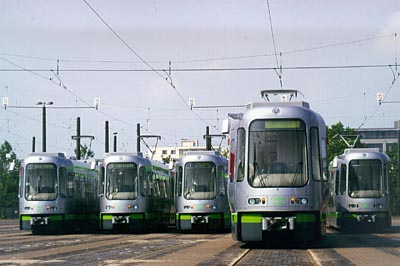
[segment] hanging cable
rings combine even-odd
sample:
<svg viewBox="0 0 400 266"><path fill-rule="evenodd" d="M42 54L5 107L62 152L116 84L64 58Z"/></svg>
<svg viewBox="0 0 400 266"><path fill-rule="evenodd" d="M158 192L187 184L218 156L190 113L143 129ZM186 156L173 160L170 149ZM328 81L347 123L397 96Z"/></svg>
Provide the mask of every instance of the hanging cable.
<svg viewBox="0 0 400 266"><path fill-rule="evenodd" d="M276 48L275 38L273 28L271 13L270 7L269 0L267 0L268 13L269 17L270 27L272 38L274 51L277 68L276 67L275 71L277 74L278 75L281 88L283 87L282 82L282 66L279 66L277 49Z"/></svg>

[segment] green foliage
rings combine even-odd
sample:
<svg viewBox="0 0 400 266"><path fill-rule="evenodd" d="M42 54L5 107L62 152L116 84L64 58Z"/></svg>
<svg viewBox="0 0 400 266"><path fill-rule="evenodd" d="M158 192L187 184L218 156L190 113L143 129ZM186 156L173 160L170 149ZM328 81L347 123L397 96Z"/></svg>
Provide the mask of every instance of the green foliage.
<svg viewBox="0 0 400 266"><path fill-rule="evenodd" d="M341 121L329 127L327 131L328 142L327 149L327 157L329 162L333 160L334 157L343 154L344 150L349 147L347 145L340 136L351 136L349 135L355 136L356 134L355 130L348 127L344 129L344 126ZM360 140L358 140L355 146L356 147L360 147L362 146L360 142Z"/></svg>
<svg viewBox="0 0 400 266"><path fill-rule="evenodd" d="M95 155L95 154L85 143L84 145L80 145L80 158L83 159L93 158ZM74 150L74 151L76 155L76 147Z"/></svg>
<svg viewBox="0 0 400 266"><path fill-rule="evenodd" d="M398 155L398 146L394 146L393 150L390 151L386 154L390 157L391 163L391 168L389 174L389 188L390 204L393 216L394 215L399 215L400 213L400 179L399 181L398 176L399 168L397 163Z"/></svg>
<svg viewBox="0 0 400 266"><path fill-rule="evenodd" d="M17 159L15 154L12 150L11 144L6 141L0 146L0 218L7 218L7 213L16 211L18 208L18 171L20 163ZM15 161L15 166L13 170L9 170L10 164Z"/></svg>
<svg viewBox="0 0 400 266"><path fill-rule="evenodd" d="M221 152L221 156L226 157L224 158L229 159L229 150L227 147L225 150L224 148Z"/></svg>
<svg viewBox="0 0 400 266"><path fill-rule="evenodd" d="M169 164L171 160L172 160L171 155L166 156L168 157L162 157L163 163L165 164Z"/></svg>
<svg viewBox="0 0 400 266"><path fill-rule="evenodd" d="M355 130L348 127L344 128L343 123L339 122L333 125L329 128L327 133L328 137L327 156L329 161L332 161L334 157L338 155L343 154L344 149L348 148L346 143L340 138L340 135L356 135ZM393 215L400 215L400 187L398 176L398 171L400 170L397 163L397 146L393 150L388 152L387 155L391 158L392 166L389 175L389 190L391 209ZM360 147L364 146L360 143L359 139L354 147Z"/></svg>

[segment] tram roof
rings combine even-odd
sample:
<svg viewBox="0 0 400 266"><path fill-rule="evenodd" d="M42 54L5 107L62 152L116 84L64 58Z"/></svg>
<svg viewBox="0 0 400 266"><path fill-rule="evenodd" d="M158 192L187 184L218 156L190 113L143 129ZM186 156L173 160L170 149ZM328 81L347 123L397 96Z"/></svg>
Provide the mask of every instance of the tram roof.
<svg viewBox="0 0 400 266"><path fill-rule="evenodd" d="M301 107L305 108L310 109L310 106L308 102L300 101L298 102L253 102L246 105L246 109L251 109L256 107L275 106L288 106Z"/></svg>

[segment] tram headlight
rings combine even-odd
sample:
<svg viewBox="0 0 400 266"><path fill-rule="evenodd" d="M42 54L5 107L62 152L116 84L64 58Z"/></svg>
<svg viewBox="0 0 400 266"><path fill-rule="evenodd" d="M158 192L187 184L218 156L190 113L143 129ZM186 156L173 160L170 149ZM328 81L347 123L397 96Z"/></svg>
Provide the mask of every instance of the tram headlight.
<svg viewBox="0 0 400 266"><path fill-rule="evenodd" d="M261 203L261 199L259 198L249 198L248 200L248 204L251 205L257 205Z"/></svg>
<svg viewBox="0 0 400 266"><path fill-rule="evenodd" d="M290 200L292 204L296 204L294 203L301 205L307 205L309 201L307 197L297 197L299 198L292 197Z"/></svg>
<svg viewBox="0 0 400 266"><path fill-rule="evenodd" d="M57 206L46 206L46 210L57 211L58 207L57 209Z"/></svg>
<svg viewBox="0 0 400 266"><path fill-rule="evenodd" d="M377 204L376 207L382 209L383 208L383 204Z"/></svg>

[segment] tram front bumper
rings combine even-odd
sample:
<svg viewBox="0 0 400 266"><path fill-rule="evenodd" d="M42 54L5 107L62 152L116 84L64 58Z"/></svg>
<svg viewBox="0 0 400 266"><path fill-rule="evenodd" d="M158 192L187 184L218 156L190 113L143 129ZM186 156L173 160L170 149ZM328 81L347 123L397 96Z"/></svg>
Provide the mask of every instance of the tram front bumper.
<svg viewBox="0 0 400 266"><path fill-rule="evenodd" d="M357 215L356 218L359 223L375 223L376 219L376 215L364 214L362 215Z"/></svg>
<svg viewBox="0 0 400 266"><path fill-rule="evenodd" d="M275 231L290 230L294 230L295 228L295 221L296 217L294 216L292 217L262 217L262 230L265 231Z"/></svg>

